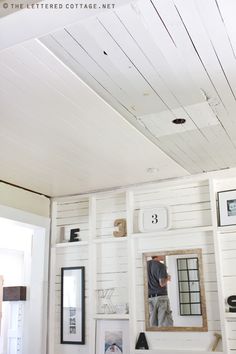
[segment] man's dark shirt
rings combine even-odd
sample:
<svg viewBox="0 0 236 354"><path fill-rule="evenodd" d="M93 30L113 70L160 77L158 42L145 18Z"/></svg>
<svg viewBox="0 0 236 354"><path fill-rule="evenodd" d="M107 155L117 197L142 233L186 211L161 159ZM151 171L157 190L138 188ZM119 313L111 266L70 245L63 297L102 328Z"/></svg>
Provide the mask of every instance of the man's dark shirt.
<svg viewBox="0 0 236 354"><path fill-rule="evenodd" d="M148 295L167 295L167 286L161 287L159 281L159 279L166 279L168 275L166 269L166 265L156 260L150 260L147 262L148 282Z"/></svg>

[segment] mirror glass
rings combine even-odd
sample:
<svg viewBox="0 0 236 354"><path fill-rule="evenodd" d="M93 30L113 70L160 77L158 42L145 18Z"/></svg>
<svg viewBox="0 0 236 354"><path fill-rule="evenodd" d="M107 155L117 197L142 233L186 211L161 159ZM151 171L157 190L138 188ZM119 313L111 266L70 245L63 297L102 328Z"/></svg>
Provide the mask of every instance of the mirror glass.
<svg viewBox="0 0 236 354"><path fill-rule="evenodd" d="M206 305L203 276L202 259L202 253L201 249L191 249L187 250L183 250L143 253L144 277L145 320L146 324L146 330L163 331L207 331L207 324Z"/></svg>

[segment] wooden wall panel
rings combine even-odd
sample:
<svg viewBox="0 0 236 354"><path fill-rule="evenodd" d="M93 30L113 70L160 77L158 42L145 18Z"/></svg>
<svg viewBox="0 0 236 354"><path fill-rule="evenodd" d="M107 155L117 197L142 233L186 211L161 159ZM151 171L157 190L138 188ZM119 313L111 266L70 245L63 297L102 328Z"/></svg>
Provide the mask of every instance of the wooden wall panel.
<svg viewBox="0 0 236 354"><path fill-rule="evenodd" d="M137 269L136 296L137 307L136 312L137 319L140 330L144 329L145 314L144 313L144 300L142 252L162 251L180 249L201 248L203 255L203 267L206 298L206 302L209 331L206 333L169 333L157 332L153 333L147 332L146 334L151 347L161 349L169 348L174 350L189 349L207 350L210 346L214 339L214 331L220 331L220 320L215 261L214 248L213 231L197 232L197 227L211 226L211 218L209 186L206 182L200 182L193 185L183 185L165 189L135 192L134 195L134 208L137 214L139 208L148 208L160 205L169 206L171 217L171 227L172 235L167 231L141 235L137 230L136 253L135 268ZM182 230L184 228L191 228L185 234L181 233L174 234L178 229Z"/></svg>
<svg viewBox="0 0 236 354"><path fill-rule="evenodd" d="M132 189L134 205L127 214L126 192L118 191L93 194L95 208L91 209L87 197L74 197L57 201L57 207L55 231L56 239L60 241L60 230L65 227L80 226L84 232L83 243L65 247L59 244L56 248L55 301L55 353L64 354L75 354L75 349L59 344L60 302L60 267L65 266L73 266L84 265L86 269L86 306L92 306L88 302L91 285L94 296L94 318L108 318L113 315L97 313L101 310L97 295L97 290L113 288L112 303L115 309L118 304L129 303L131 309L132 305L129 301L130 284L134 281L135 306L133 315L129 315L131 329L135 328L135 337L139 331L145 331L144 314L144 289L142 253L153 251L196 248L201 248L203 255L203 263L208 322L208 332L204 333L184 333L146 332L147 338L151 349L160 350L168 349L173 351L178 350L193 350L206 351L211 347L215 332L221 332L215 258L209 189L208 181L202 180L185 183L170 183L161 187L157 184L153 184L148 187ZM153 207L158 205L169 206L172 221L170 230L156 233L142 233L138 230L137 217L139 209ZM118 218L128 218L132 213L134 217L134 233L122 238L113 237L114 225L114 220ZM224 266L226 284L229 275L234 280L236 276L231 269L235 243L232 236L228 235L223 245L223 256L227 259ZM79 352L83 354L89 354L89 341L92 335L91 319L86 316L86 345L79 348ZM134 258L130 259L129 248L129 241L134 245ZM90 275L89 271L91 263L95 272L92 283L89 279ZM229 339L232 349L234 346L233 327ZM131 265L135 279L130 278L130 265ZM89 214L92 210L93 216L89 223ZM91 229L94 234L91 239Z"/></svg>

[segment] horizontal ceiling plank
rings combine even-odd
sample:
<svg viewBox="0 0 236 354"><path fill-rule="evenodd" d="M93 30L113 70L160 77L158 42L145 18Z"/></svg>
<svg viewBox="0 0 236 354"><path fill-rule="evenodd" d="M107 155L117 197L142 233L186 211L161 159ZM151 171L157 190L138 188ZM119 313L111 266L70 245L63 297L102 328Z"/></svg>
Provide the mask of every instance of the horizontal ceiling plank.
<svg viewBox="0 0 236 354"><path fill-rule="evenodd" d="M191 119L188 119L185 124L183 124L177 125L172 123L172 122L175 117L170 111L164 111L164 112L148 115L143 116L139 117L140 120L144 122L149 129L158 137L165 135L169 135L179 133L181 133L187 130L191 130L196 129L195 125L192 123ZM185 118L181 109L176 109L176 116L178 117ZM182 114L178 115L178 111L182 112L180 113Z"/></svg>
<svg viewBox="0 0 236 354"><path fill-rule="evenodd" d="M181 16L172 0L152 0L158 11L160 16L163 20L170 36L175 44L175 50L179 57L182 61L189 75L193 80L197 88L205 90L209 96L214 97L216 94L215 90L211 83L202 63L197 54L191 39L182 21ZM194 20L194 13L190 8L189 10ZM172 56L172 60L175 59L176 56ZM164 43L163 45L163 51L164 49Z"/></svg>
<svg viewBox="0 0 236 354"><path fill-rule="evenodd" d="M47 93L47 87L42 85L41 81L37 79L37 86L31 85L35 80L30 71L25 68L21 64L22 76L19 76L20 68L16 77L13 71L7 71L6 67L1 66L0 71L0 77L3 70L6 75L8 72L8 79L11 74L11 81L15 83L12 85L2 77L2 81L7 92L11 93L14 89L14 104L22 108L29 114L25 123L33 121L35 133L34 140L36 146L41 146L41 135L37 135L41 126L45 129L47 137L49 139L48 130L52 136L55 134L57 138L62 137L60 143L56 141L57 145L63 146L68 136L67 145L69 142L70 148L66 149L69 152L77 151L81 153L80 163L86 163L86 158L82 147L87 145L88 139L100 141L102 151L103 131L101 123L98 118L93 125L96 129L92 132L87 114L82 115L78 105L71 105L72 102L67 100L63 101L62 97L54 95L52 91ZM27 130L27 126L21 125L26 134L25 139L27 139L27 135L33 128L31 123ZM119 144L120 136L112 137L110 143ZM119 151L121 158L126 151L124 145L121 145ZM83 133L78 132L73 128L78 124ZM92 154L96 162L98 152ZM10 67L10 56L7 63ZM44 143L41 148L46 149ZM15 85L19 84L17 90ZM49 144L54 140L51 138ZM14 60L14 67L17 64ZM42 136L45 136L42 129ZM12 106L6 106L7 109ZM28 118L33 117L30 121ZM18 112L17 108L14 112ZM47 101L44 100L47 96ZM14 115L12 118L14 122ZM37 131L35 129L38 125Z"/></svg>
<svg viewBox="0 0 236 354"><path fill-rule="evenodd" d="M182 165L185 166L188 171L192 174L200 173L203 172L203 171L196 161L194 160L192 156L189 156L189 155L182 145L179 141L173 140L171 135L159 138L159 145L163 150L164 151L170 155L168 156L175 156L175 160Z"/></svg>
<svg viewBox="0 0 236 354"><path fill-rule="evenodd" d="M155 180L188 174L184 170L157 147L140 134L74 74L44 47L37 40L35 45L24 44L23 48L17 47L0 54L0 100L1 110L3 114L0 119L2 126L0 144L0 160L5 172L1 174L5 179L40 192L50 195L88 191L92 189L103 188L152 180L153 176L147 174L146 169L156 165L160 170ZM24 169L21 174L16 174L15 167ZM2 156L3 151L9 151L8 155ZM39 172L41 177L37 178Z"/></svg>
<svg viewBox="0 0 236 354"><path fill-rule="evenodd" d="M40 8L35 7L31 9L26 7L33 2L37 2L37 0L23 1L17 0L13 2L6 1L8 7L6 10L2 5L0 9L0 17L3 15L0 22L0 51L35 38L41 37L60 28L66 27L68 25L95 15L104 11L104 0L96 0L96 3L92 4L94 8L89 8L87 1L79 4L72 0L57 2L54 0L49 0L43 3L44 7ZM111 12L113 8L126 5L131 0L119 0L112 3L105 3L106 7L105 11ZM54 6L62 5L63 9L55 9ZM18 5L24 9L17 8Z"/></svg>
<svg viewBox="0 0 236 354"><path fill-rule="evenodd" d="M35 62L37 62L37 72L38 80L42 80L50 86L55 89L70 100L72 104L76 106L81 109L81 114L86 112L86 116L91 107L86 104L90 99L90 95L87 90L81 89L81 85L79 85L73 74L68 75L68 71L66 67L62 68L60 62L55 60L52 56L50 52L45 50L44 46L40 44L42 42L31 42L25 44L23 48L17 48L17 51L13 51L14 57L17 58L21 55L21 62L27 66L26 71L29 67L34 74L35 72ZM122 105L119 105L119 108L122 109L121 113L128 115L128 111L124 109ZM107 94L107 98L112 99L112 96L108 95ZM117 103L117 99L114 99L112 103ZM86 120L90 120L89 116L87 116ZM82 69L81 73L85 71ZM94 83L94 79L92 82Z"/></svg>
<svg viewBox="0 0 236 354"><path fill-rule="evenodd" d="M153 0L158 10L160 15L163 19L170 35L176 45L176 49L181 57L190 75L193 79L197 86L205 97L213 107L217 115L220 117L222 124L229 125L231 118L226 109L221 101L220 96L210 75L208 72L203 60L199 54L195 44L196 40L189 30L188 23L200 34L197 34L197 43L205 40L206 32L203 27L203 25L193 2L190 1L181 3L182 8L187 7L186 13L189 15L189 22L183 22L183 15L181 11L181 7L175 4L172 0ZM212 46L208 43L210 47Z"/></svg>
<svg viewBox="0 0 236 354"><path fill-rule="evenodd" d="M206 171L213 170L217 169L217 165L215 161L213 161L210 155L204 148L202 142L203 141L205 140L198 130L192 130L194 131L190 131L179 134L172 135L171 138L178 144L185 153L190 158L198 165L201 170L202 171Z"/></svg>
<svg viewBox="0 0 236 354"><path fill-rule="evenodd" d="M227 33L228 35L228 39L230 42L234 56L236 56L236 33L235 22L236 4L235 0L226 0L228 1L222 0L216 0L216 4L224 25Z"/></svg>
<svg viewBox="0 0 236 354"><path fill-rule="evenodd" d="M213 111L208 102L203 102L205 103L193 104L195 105L186 106L185 109L186 111L199 129L201 129L207 126L212 126L220 123Z"/></svg>
<svg viewBox="0 0 236 354"><path fill-rule="evenodd" d="M224 161L219 161L219 156L218 158L217 150L214 146L213 150L212 147L213 146L208 138L203 132L205 130L202 130L201 133L198 131L192 131L187 133L189 134L182 134L183 139L191 146L193 151L198 154L199 157L202 162L204 171L217 170L221 168L221 166L226 167L224 163ZM210 128L214 130L214 126ZM218 141L218 146L220 146L220 144Z"/></svg>
<svg viewBox="0 0 236 354"><path fill-rule="evenodd" d="M178 106L181 104L168 87L162 77L164 73L154 67L160 65L160 61L157 54L154 62L148 57L147 52L151 51L157 53L158 49L153 42L149 43L149 49L147 48L150 36L145 36L146 44L145 48L140 46L136 40L137 32L141 33L144 37L145 26L142 26L142 22L136 20L136 25L135 29L136 35L134 39L133 34L130 32L128 27L122 21L121 14L117 15L114 13L112 14L106 14L99 16L99 20L106 29L111 35L145 79L150 86L167 106L168 107L173 108ZM129 19L128 23L130 24L133 18L136 15L129 5L122 13L126 14ZM166 63L165 73L170 69ZM173 82L173 75L172 80Z"/></svg>
<svg viewBox="0 0 236 354"><path fill-rule="evenodd" d="M204 128L203 131L205 135L209 140L211 145L211 150L214 151L216 158L219 159L219 160L221 164L220 168L225 168L235 166L236 162L236 153L235 146L221 125L219 125L212 127L214 126Z"/></svg>
<svg viewBox="0 0 236 354"><path fill-rule="evenodd" d="M95 80L102 88L108 92L112 92L113 96L115 96L117 100L126 106L130 106L131 101L131 106L135 106L135 101L130 98L128 93L123 86L122 88L100 67L73 39L67 32L63 31L59 31L51 36L52 40L48 36L41 39L42 43L49 47L49 49L56 53L74 72L80 75L81 72L87 73L87 77Z"/></svg>
<svg viewBox="0 0 236 354"><path fill-rule="evenodd" d="M150 1L140 1L136 3L137 8L137 12L140 14L139 19L143 22L145 27L148 31L149 35L154 42L156 46L160 51L167 62L170 69L174 74L174 76L180 84L178 89L182 98L186 97L183 101L184 104L190 104L200 102L204 99L202 94L186 68L187 68L184 57L179 51L173 39L165 25L165 19L160 18L158 11L158 7L154 7ZM176 89L176 95L178 94ZM174 83L171 85L175 85Z"/></svg>
<svg viewBox="0 0 236 354"><path fill-rule="evenodd" d="M77 123L80 117L82 118L86 115L84 110L77 104L72 104L72 101L62 95L62 94L48 86L37 76L37 70L33 73L19 62L18 64L14 59L14 66L16 71L13 70L13 66L11 64L10 58L8 58L8 66L4 65L0 58L1 65L0 72L1 81L4 82L4 89L10 95L14 91L14 102L31 113L33 120L38 115L42 117L47 117L48 119L44 120L44 124L48 127L57 129L56 124L60 122L64 124L64 129L73 130L73 125ZM81 125L85 127L84 120L80 118ZM16 69L16 65L18 65L18 69ZM89 133L89 128L86 129Z"/></svg>
<svg viewBox="0 0 236 354"><path fill-rule="evenodd" d="M65 49L54 40L52 36L48 36L40 39L40 43L54 53L68 68L87 84L101 97L109 104L113 107L132 124L138 128L137 120L134 113L130 112L126 106L128 107L130 103L130 99L126 93L116 85L112 81L104 72L98 70L92 66L90 67L81 65L78 61L82 62L81 61L81 57L75 60L70 55ZM60 74L61 70L56 68L60 66L55 66L55 62L52 66L50 62L50 66L54 70L56 69L58 74ZM85 64L86 65L86 58L84 58ZM105 88L108 87L109 91Z"/></svg>
<svg viewBox="0 0 236 354"><path fill-rule="evenodd" d="M24 59L17 61L15 55L13 60L13 54L8 53L0 59L8 62L8 66L11 70L10 73L12 78L12 82L19 83L18 87L24 83L25 92L24 101L20 91L19 93L21 103L25 102L25 104L33 109L38 103L41 100L45 105L40 108L42 115L49 116L49 110L51 114L51 118L46 124L54 124L55 120L64 122L65 125L70 129L79 122L84 132L82 139L87 139L87 137L90 133L90 128L89 123L91 123L92 117L88 116L88 112L93 110L93 108L88 109L89 97L81 93L82 98L78 95L77 101L75 96L73 101L68 92L64 91L63 94L53 86L53 79L50 85L49 87L47 83L50 79L44 79L43 74L38 72L31 67L24 66L23 63ZM96 128L96 135L102 142L102 136L101 121L102 117L93 123L94 128ZM113 143L119 142L119 136L114 140L113 136ZM0 75L3 71L4 67L0 68ZM67 81L70 81L69 76L67 76ZM37 80L37 86L33 85ZM80 92L79 87L77 87L77 91ZM17 74L13 74L14 69ZM75 133L72 128L73 135L75 135ZM16 95L16 101L18 96Z"/></svg>
<svg viewBox="0 0 236 354"><path fill-rule="evenodd" d="M142 112L146 110L151 111L157 110L159 111L165 109L165 105L156 94L127 56L121 49L110 35L97 19L91 19L82 25L71 26L68 30L76 40L82 45L85 50L106 73L111 77L118 86L125 89L131 99L129 110L132 109L132 101L135 103L133 109L136 112ZM104 56L104 50L108 54Z"/></svg>
<svg viewBox="0 0 236 354"><path fill-rule="evenodd" d="M202 20L203 22L220 65L231 92L235 101L236 95L236 61L234 52L233 52L228 33L227 32L220 13L215 1L213 0L203 1L205 0L201 0L196 3ZM208 20L210 15L210 21Z"/></svg>
<svg viewBox="0 0 236 354"><path fill-rule="evenodd" d="M183 158L187 157L195 162L194 163L198 164L202 171L209 170L207 171L218 169L227 168L235 166L236 161L235 146L230 140L220 124L203 128L202 131L203 135L197 130L184 133L179 133L175 135L164 136L159 138L159 144L164 150L166 146L166 143L170 145L170 140L177 149L168 152L170 155L174 154L177 162L183 164ZM186 167L186 162L184 164Z"/></svg>
<svg viewBox="0 0 236 354"><path fill-rule="evenodd" d="M198 129L200 133L203 127L215 125L220 123L219 122L207 102L206 102L183 107L185 108L178 108L171 111L173 112L168 111L155 114L147 115L139 117L139 120L145 123L148 128L158 137L160 136L174 134L178 133L182 133L186 131ZM173 117L183 118L186 119L186 123L178 125L172 123Z"/></svg>
<svg viewBox="0 0 236 354"><path fill-rule="evenodd" d="M192 40L200 59L202 62L211 81L219 95L220 99L224 105L226 110L231 112L236 109L236 103L221 67L205 27L200 17L196 4L193 0L189 0L187 3L183 0L174 0L182 19L185 26ZM211 18L211 14L208 14L208 18L212 19Z"/></svg>
<svg viewBox="0 0 236 354"><path fill-rule="evenodd" d="M6 103L11 109L4 109L4 116L8 119L1 131L1 139L2 149L7 146L11 146L9 153L9 159L11 153L18 158L15 152L20 151L25 160L36 165L39 170L46 171L44 170L54 171L61 174L66 170L68 175L73 176L79 167L81 172L78 178L83 178L84 172L88 167L88 157L93 159L95 165L98 157L97 151L90 156L90 152L86 147L82 140L78 138L78 133L73 129L69 130L60 124L53 124L50 128L44 124L45 120L45 116L40 115L35 111L33 117L26 109L22 110L22 106L11 103L11 99L3 94L4 101L0 100L2 108ZM16 124L15 119L16 113L19 124ZM88 177L87 173L84 178ZM75 160L78 163L75 165Z"/></svg>

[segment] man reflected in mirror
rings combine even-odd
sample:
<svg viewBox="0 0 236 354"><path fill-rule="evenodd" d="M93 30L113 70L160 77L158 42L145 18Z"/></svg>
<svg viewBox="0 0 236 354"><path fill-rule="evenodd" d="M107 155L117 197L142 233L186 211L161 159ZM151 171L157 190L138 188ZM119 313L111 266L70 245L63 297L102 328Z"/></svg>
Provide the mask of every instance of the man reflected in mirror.
<svg viewBox="0 0 236 354"><path fill-rule="evenodd" d="M152 257L147 263L148 283L148 292L149 312L150 326L167 327L172 327L173 325L172 310L171 312L170 304L167 291L167 283L172 280L170 276L167 272L166 266L164 262L165 256L161 255L157 255Z"/></svg>

